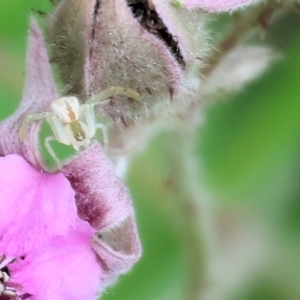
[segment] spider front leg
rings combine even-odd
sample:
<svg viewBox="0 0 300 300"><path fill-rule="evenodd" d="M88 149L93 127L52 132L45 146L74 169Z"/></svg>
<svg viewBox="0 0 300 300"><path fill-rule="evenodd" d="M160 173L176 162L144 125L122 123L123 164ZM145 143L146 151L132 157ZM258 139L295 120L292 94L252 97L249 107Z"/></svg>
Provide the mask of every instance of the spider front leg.
<svg viewBox="0 0 300 300"><path fill-rule="evenodd" d="M50 144L51 141L56 141L56 139L55 137L51 135L51 136L46 137L44 141L44 143L45 147L49 154L55 162L57 166L57 167L59 170L63 167L62 166L52 147Z"/></svg>
<svg viewBox="0 0 300 300"><path fill-rule="evenodd" d="M40 113L26 116L21 125L19 131L19 138L24 142L26 137L26 133L28 129L28 127L31 123L39 121L46 119L52 115L52 113L46 112L42 112Z"/></svg>
<svg viewBox="0 0 300 300"><path fill-rule="evenodd" d="M72 137L66 129L59 118L56 115L52 114L46 118L46 120L50 127L54 135L49 136L45 138L44 143L46 149L49 154L55 162L59 171L62 167L62 166L50 143L52 141L56 141L63 144L67 145L71 145L72 143Z"/></svg>
<svg viewBox="0 0 300 300"><path fill-rule="evenodd" d="M124 88L120 87L110 87L106 89L93 96L86 101L85 104L91 104L93 103L95 105L100 104L102 101L115 95L121 95L132 99L138 102L142 101L141 100L139 93L131 89Z"/></svg>
<svg viewBox="0 0 300 300"><path fill-rule="evenodd" d="M92 104L83 104L81 107L81 113L80 113L84 120L86 124L87 125L89 138L92 138L95 134L97 129L100 128L102 132L103 136L103 142L106 144L108 141L108 136L106 127L104 124L98 123L96 121L94 107L95 109L95 103L90 103Z"/></svg>
<svg viewBox="0 0 300 300"><path fill-rule="evenodd" d="M109 98L115 95L121 95L132 99L138 102L142 101L141 100L140 96L135 90L119 87L110 87L106 89L88 99L81 107L81 112L80 114L85 121L87 125L88 129L89 138L92 138L95 134L97 129L99 128L102 130L103 138L104 143L107 143L108 139L107 131L105 125L100 123L96 123L96 121L94 109L96 105L101 104L104 100Z"/></svg>
<svg viewBox="0 0 300 300"><path fill-rule="evenodd" d="M71 137L67 131L66 131L64 126L61 121L56 115L52 114L50 116L46 118L46 120L51 128L52 131L56 140L60 143L67 145L71 145L71 143L72 135Z"/></svg>
<svg viewBox="0 0 300 300"><path fill-rule="evenodd" d="M63 125L62 124L58 118L51 112L43 112L36 114L27 116L22 123L21 128L20 126L19 135L20 138L23 142L25 139L27 130L29 125L34 122L43 120L45 119L51 128L52 132L53 132L54 136L49 136L46 138L44 143L47 150L50 155L56 163L59 169L61 168L61 165L55 153L50 144L50 141L52 141L56 140L61 143L69 145L70 144L69 140L64 131Z"/></svg>

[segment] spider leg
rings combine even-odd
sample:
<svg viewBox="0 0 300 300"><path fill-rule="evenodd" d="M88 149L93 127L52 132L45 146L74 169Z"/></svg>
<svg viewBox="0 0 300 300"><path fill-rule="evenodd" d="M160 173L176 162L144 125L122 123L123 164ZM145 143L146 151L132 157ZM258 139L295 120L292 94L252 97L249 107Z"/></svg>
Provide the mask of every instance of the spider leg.
<svg viewBox="0 0 300 300"><path fill-rule="evenodd" d="M51 136L46 137L44 141L44 144L48 152L57 165L58 169L60 170L62 167L59 160L54 151L51 145L50 144L51 141L55 141L57 140L56 137L55 137L51 135Z"/></svg>
<svg viewBox="0 0 300 300"><path fill-rule="evenodd" d="M82 118L85 122L88 128L89 134L89 138L93 137L95 135L96 129L96 122L94 108L95 105L93 104L83 104L80 109L80 115L83 116Z"/></svg>
<svg viewBox="0 0 300 300"><path fill-rule="evenodd" d="M52 115L46 119L46 120L51 128L54 135L54 136L58 142L66 145L70 145L71 143L69 136L67 135L62 123L61 122L58 118L57 116L53 115Z"/></svg>
<svg viewBox="0 0 300 300"><path fill-rule="evenodd" d="M85 103L88 104L92 104L96 105L103 101L104 100L111 97L115 95L121 95L132 99L138 102L140 102L141 101L140 96L137 92L131 89L119 87L110 87L89 98Z"/></svg>
<svg viewBox="0 0 300 300"><path fill-rule="evenodd" d="M23 141L25 140L26 136L26 132L28 128L28 127L31 123L45 119L51 115L53 113L45 112L35 114L26 116L26 117L23 121L20 127L19 132L19 138Z"/></svg>
<svg viewBox="0 0 300 300"><path fill-rule="evenodd" d="M108 137L107 130L105 125L100 123L96 123L94 108L95 105L93 104L85 104L81 106L81 115L83 115L85 122L88 128L89 136L89 138L91 138L95 135L96 131L96 130L100 128L102 131L103 138L103 142L106 144L108 141Z"/></svg>
<svg viewBox="0 0 300 300"><path fill-rule="evenodd" d="M101 129L103 137L103 140L104 144L107 144L108 140L107 128L104 124L98 123L97 123L95 127L97 129Z"/></svg>

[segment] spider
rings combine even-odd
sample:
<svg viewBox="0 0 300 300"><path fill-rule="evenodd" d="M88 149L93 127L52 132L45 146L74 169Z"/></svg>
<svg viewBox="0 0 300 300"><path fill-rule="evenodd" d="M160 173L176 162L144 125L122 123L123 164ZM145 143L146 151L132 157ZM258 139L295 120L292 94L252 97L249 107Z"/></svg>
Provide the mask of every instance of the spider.
<svg viewBox="0 0 300 300"><path fill-rule="evenodd" d="M46 137L44 143L47 150L60 169L60 163L55 153L50 144L50 142L56 140L60 143L67 145L72 145L75 151L78 151L86 148L90 143L98 128L102 130L104 143L107 143L107 134L105 125L96 122L95 116L94 107L99 104L104 100L115 95L122 95L140 102L140 96L136 91L129 89L118 87L110 87L106 89L88 99L85 103L81 105L78 99L74 96L63 97L53 101L50 106L51 110L50 112L43 112L27 116L23 121L19 131L19 136L22 141L24 141L28 127L32 122L46 120L52 130L53 135Z"/></svg>

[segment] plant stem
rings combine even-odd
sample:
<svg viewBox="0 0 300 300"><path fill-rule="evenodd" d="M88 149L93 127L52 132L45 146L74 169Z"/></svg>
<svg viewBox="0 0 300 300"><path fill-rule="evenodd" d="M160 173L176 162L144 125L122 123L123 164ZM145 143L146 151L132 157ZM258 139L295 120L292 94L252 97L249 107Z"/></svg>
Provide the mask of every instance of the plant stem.
<svg viewBox="0 0 300 300"><path fill-rule="evenodd" d="M265 30L267 29L269 23L275 12L283 7L283 5L274 0L270 1L266 4L264 3L260 5L255 9L252 9L249 13L247 10L244 12L238 12L233 14L234 26L227 36L224 38L217 48L213 50L209 58L205 63L206 66L203 71L203 75L207 77L212 72L227 53L231 50L247 36L251 32L255 29L260 27Z"/></svg>
<svg viewBox="0 0 300 300"><path fill-rule="evenodd" d="M200 181L197 169L197 165L193 158L192 151L194 150L195 136L195 128L186 125L181 120L176 126L178 130L168 134L164 140L164 148L167 155L168 163L170 170L172 184L169 186L171 195L177 195L173 198L178 200L172 204L177 206L177 215L172 222L176 224L182 245L187 266L187 281L184 298L186 300L196 300L200 299L204 292L208 279L207 280L210 247L211 243L210 241L214 235L211 231L213 227L211 223L212 218L209 203L206 202L203 194L200 188Z"/></svg>

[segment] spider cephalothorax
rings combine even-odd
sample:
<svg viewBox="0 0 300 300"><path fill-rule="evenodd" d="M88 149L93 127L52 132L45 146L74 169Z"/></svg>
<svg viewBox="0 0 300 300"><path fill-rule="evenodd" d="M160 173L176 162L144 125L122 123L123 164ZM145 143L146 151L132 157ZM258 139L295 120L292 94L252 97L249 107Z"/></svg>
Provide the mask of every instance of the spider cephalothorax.
<svg viewBox="0 0 300 300"><path fill-rule="evenodd" d="M96 122L94 107L99 104L101 104L103 100L115 95L122 95L140 102L140 97L138 93L129 89L118 87L110 87L88 99L85 103L81 105L78 99L74 96L63 97L53 101L50 106L51 111L47 112L43 112L36 114L27 116L24 120L20 128L19 135L21 140L25 140L27 128L31 122L46 120L51 128L54 136L48 136L45 140L45 147L59 167L59 161L54 152L50 144L50 141L56 140L60 143L67 145L72 145L75 151L87 148L99 127L102 130L104 143L107 143L107 134L105 125Z"/></svg>

